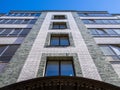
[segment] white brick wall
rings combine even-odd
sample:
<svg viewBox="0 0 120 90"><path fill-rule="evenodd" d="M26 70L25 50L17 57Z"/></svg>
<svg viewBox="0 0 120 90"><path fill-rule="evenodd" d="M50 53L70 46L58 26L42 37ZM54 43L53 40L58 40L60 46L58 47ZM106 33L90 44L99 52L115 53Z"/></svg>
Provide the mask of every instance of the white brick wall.
<svg viewBox="0 0 120 90"><path fill-rule="evenodd" d="M0 24L0 28L32 28L33 24Z"/></svg>
<svg viewBox="0 0 120 90"><path fill-rule="evenodd" d="M82 37L81 33L80 33L75 21L71 13L72 12L49 12L46 17L39 32L37 37L30 52L28 57L26 61L22 70L18 79L18 81L34 78L36 77L38 71L42 53L77 53L79 57L78 56L79 60L81 66L82 72L84 77L100 80L101 80L101 78L93 61L89 53L86 45ZM46 39L48 31L49 32L71 32L72 34L73 39L74 41L75 47L58 48L44 48L44 46ZM65 21L69 22L70 29L68 30L57 30L59 31L52 30L48 30L49 28L50 23L55 20L51 20L53 14L54 15L58 15L56 14L61 15L65 15L67 16L67 20Z"/></svg>
<svg viewBox="0 0 120 90"><path fill-rule="evenodd" d="M17 39L17 37L1 37L0 40L0 44L13 44Z"/></svg>

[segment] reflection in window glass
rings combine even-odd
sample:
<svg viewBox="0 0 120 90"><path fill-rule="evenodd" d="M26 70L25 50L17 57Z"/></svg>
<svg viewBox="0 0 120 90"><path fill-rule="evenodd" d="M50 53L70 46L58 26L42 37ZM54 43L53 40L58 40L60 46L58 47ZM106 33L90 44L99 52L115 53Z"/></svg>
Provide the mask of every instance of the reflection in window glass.
<svg viewBox="0 0 120 90"><path fill-rule="evenodd" d="M104 54L105 55L108 57L112 57L113 60L120 60L120 46L118 45L100 45L100 47Z"/></svg>
<svg viewBox="0 0 120 90"><path fill-rule="evenodd" d="M53 29L67 29L67 25L66 22L53 22L52 30Z"/></svg>
<svg viewBox="0 0 120 90"><path fill-rule="evenodd" d="M11 36L17 36L18 34L21 30L14 30L8 35Z"/></svg>
<svg viewBox="0 0 120 90"><path fill-rule="evenodd" d="M60 63L61 67L60 65L61 69L61 75L64 76L74 76L74 72L72 62L70 61L61 61L61 65Z"/></svg>
<svg viewBox="0 0 120 90"><path fill-rule="evenodd" d="M16 20L14 24L21 24L23 20L22 19L20 20Z"/></svg>
<svg viewBox="0 0 120 90"><path fill-rule="evenodd" d="M55 44L55 46L58 45L59 45L59 38L57 37L53 37L52 36L50 45L54 46Z"/></svg>
<svg viewBox="0 0 120 90"><path fill-rule="evenodd" d="M6 48L8 46L2 45L0 45L0 57L1 55Z"/></svg>
<svg viewBox="0 0 120 90"><path fill-rule="evenodd" d="M65 45L65 46L69 45L69 42L68 37L61 37L60 40L60 45Z"/></svg>
<svg viewBox="0 0 120 90"><path fill-rule="evenodd" d="M48 61L47 63L46 72L45 76L58 76L59 74L59 62L57 61Z"/></svg>
<svg viewBox="0 0 120 90"><path fill-rule="evenodd" d="M69 40L68 35L61 35L63 34L59 35L56 34L55 36L53 35L51 36L50 45L53 46L69 46Z"/></svg>
<svg viewBox="0 0 120 90"><path fill-rule="evenodd" d="M30 21L29 24L35 24L36 20L37 19L34 19Z"/></svg>
<svg viewBox="0 0 120 90"><path fill-rule="evenodd" d="M25 36L29 33L30 29L23 29L19 36Z"/></svg>
<svg viewBox="0 0 120 90"><path fill-rule="evenodd" d="M115 55L113 51L107 46L100 46L101 50L103 51L104 55Z"/></svg>
<svg viewBox="0 0 120 90"><path fill-rule="evenodd" d="M5 36L9 35L9 33L13 30L11 29L5 29L0 35L1 36Z"/></svg>
<svg viewBox="0 0 120 90"><path fill-rule="evenodd" d="M74 59L70 58L66 57L67 58L61 57L53 57L50 59L47 58L47 62L46 67L45 76L74 76L75 75L74 72L73 62L71 61Z"/></svg>
<svg viewBox="0 0 120 90"><path fill-rule="evenodd" d="M118 34L120 34L120 29L114 29L114 31Z"/></svg>
<svg viewBox="0 0 120 90"><path fill-rule="evenodd" d="M118 55L120 55L120 47L116 46L111 46L113 45L110 46L114 52Z"/></svg>

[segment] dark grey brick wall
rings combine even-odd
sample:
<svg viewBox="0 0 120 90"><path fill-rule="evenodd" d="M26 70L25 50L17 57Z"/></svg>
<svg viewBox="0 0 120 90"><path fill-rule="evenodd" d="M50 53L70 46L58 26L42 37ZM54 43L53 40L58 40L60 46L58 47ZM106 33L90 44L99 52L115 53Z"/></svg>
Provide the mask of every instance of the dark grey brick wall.
<svg viewBox="0 0 120 90"><path fill-rule="evenodd" d="M120 86L120 78L118 78L118 76L115 72L110 63L106 60L104 59L106 59L99 47L95 42L93 38L90 34L90 33L87 29L85 25L83 24L82 19L81 21L77 13L75 12L72 13L74 18L75 19L79 29L86 44L88 48L90 54L92 58L93 59L96 66L101 77L104 82L106 82L116 85Z"/></svg>
<svg viewBox="0 0 120 90"><path fill-rule="evenodd" d="M45 72L44 73L46 65L47 57L53 57L51 56L55 57L53 56L59 56L57 57L61 56L65 57L63 56L72 56L73 58L73 62L76 76L82 76L82 72L80 66L77 54L75 53L43 53L41 58L40 67L39 65L38 75L36 76L41 77L43 77Z"/></svg>
<svg viewBox="0 0 120 90"><path fill-rule="evenodd" d="M28 56L32 46L37 35L43 22L46 15L46 12L45 12L40 15L42 16L40 16L35 24L28 35L27 36L24 41L21 45L19 49L17 51L13 57L10 62L5 69L3 73L0 74L0 87L8 85L16 82L18 78L22 68L24 64L27 57Z"/></svg>

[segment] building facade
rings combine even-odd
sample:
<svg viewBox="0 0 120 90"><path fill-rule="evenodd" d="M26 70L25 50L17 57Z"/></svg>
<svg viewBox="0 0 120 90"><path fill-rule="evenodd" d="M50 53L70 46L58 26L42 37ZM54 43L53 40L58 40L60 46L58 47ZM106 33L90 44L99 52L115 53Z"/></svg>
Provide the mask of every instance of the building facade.
<svg viewBox="0 0 120 90"><path fill-rule="evenodd" d="M18 82L31 79L38 77L57 76L70 76L83 77L101 81L115 85L120 86L120 14L111 14L105 11L12 11L7 14L1 14L0 19L0 85L1 87Z"/></svg>

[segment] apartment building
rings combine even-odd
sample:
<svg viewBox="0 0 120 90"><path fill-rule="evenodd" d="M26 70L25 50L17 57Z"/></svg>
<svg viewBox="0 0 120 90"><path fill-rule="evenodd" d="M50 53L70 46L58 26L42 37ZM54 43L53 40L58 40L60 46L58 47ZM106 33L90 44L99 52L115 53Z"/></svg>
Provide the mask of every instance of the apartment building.
<svg viewBox="0 0 120 90"><path fill-rule="evenodd" d="M83 77L85 81L90 83L89 79L94 81L91 82L97 81L105 83L109 83L111 85L120 86L120 14L111 14L106 11L71 11L73 10L65 11L59 11L11 11L7 14L0 15L0 85L1 87L19 82L25 81L36 78L42 78L49 82L46 78L50 78L56 77L55 78L63 76L63 78L74 78ZM101 88L94 88L91 86L85 84L81 87L85 86L90 88L88 89L83 90L105 90ZM48 88L51 90L67 90L69 89L55 89L57 88L52 89ZM74 89L71 87L70 90L82 90L80 88ZM75 86L76 85L71 84L71 86ZM113 90L119 90L117 89L110 89ZM34 90L36 89L28 89L30 90ZM47 88L43 90L48 90Z"/></svg>

